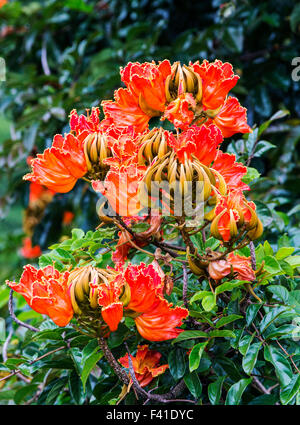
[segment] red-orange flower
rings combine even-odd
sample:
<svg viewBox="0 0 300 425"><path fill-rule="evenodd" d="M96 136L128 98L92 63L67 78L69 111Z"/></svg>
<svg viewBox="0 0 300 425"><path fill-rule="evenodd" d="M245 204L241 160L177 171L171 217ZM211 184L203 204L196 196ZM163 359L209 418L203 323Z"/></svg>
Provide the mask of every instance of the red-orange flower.
<svg viewBox="0 0 300 425"><path fill-rule="evenodd" d="M188 310L177 306L173 309L171 304L163 297L164 283L161 276L152 265L147 266L143 263L138 266L129 265L126 270L124 276L130 288L131 294L130 302L124 311L141 313L135 320L137 328L142 337L151 341L161 341L176 338L182 331L179 327L188 314Z"/></svg>
<svg viewBox="0 0 300 425"><path fill-rule="evenodd" d="M97 107L93 107L91 113L87 109L87 116L83 115L84 114L78 115L76 108L70 112L70 125L71 131L74 131L76 135L78 135L86 130L89 133L97 132L100 128L100 119L99 121L100 109Z"/></svg>
<svg viewBox="0 0 300 425"><path fill-rule="evenodd" d="M97 180L92 182L93 189L97 192L101 192L108 200L113 210L118 214L126 217L135 216L140 212L143 207L139 201L138 194L139 185L145 173L146 167L133 164L129 165L123 165L119 167L112 166L106 176L104 184L100 181Z"/></svg>
<svg viewBox="0 0 300 425"><path fill-rule="evenodd" d="M217 281L223 278L231 273L233 273L235 279L249 281L254 281L256 277L254 272L251 266L251 257L247 257L231 252L227 257L227 259L225 259L209 262L208 270L210 277Z"/></svg>
<svg viewBox="0 0 300 425"><path fill-rule="evenodd" d="M255 211L255 204L246 200L241 191L238 190L230 192L225 196L219 196L215 210L215 217L211 225L211 232L213 236L226 242L237 235L238 229L238 225L245 225L249 230L256 226L258 220Z"/></svg>
<svg viewBox="0 0 300 425"><path fill-rule="evenodd" d="M6 4L9 2L6 0L0 0L0 8L1 8Z"/></svg>
<svg viewBox="0 0 300 425"><path fill-rule="evenodd" d="M214 124L218 126L222 132L224 138L230 137L236 133L247 133L252 132L251 127L247 123L247 112L246 108L242 107L237 99L229 96L220 110L215 117L211 120Z"/></svg>
<svg viewBox="0 0 300 425"><path fill-rule="evenodd" d="M227 256L227 260L232 267L235 275L235 278L240 280L253 281L256 279L255 274L251 266L251 257L247 257L239 255L240 254L235 254L232 252Z"/></svg>
<svg viewBox="0 0 300 425"><path fill-rule="evenodd" d="M223 139L221 132L215 125L210 125L208 126L204 125L200 127L193 126L176 137L171 133L165 131L165 135L167 138L167 143L175 150L180 161L184 162L186 158L191 159L194 155L203 165L209 166L215 158L217 154L217 147L222 143Z"/></svg>
<svg viewBox="0 0 300 425"><path fill-rule="evenodd" d="M39 184L40 183L31 182L29 188L29 205L33 205L34 204L40 200L47 200L49 203L53 197L55 193L55 191L49 189L44 186Z"/></svg>
<svg viewBox="0 0 300 425"><path fill-rule="evenodd" d="M146 128L151 117L160 115L164 111L166 102L165 91L165 82L167 77L171 72L171 65L167 59L157 65L153 62L149 63L128 63L124 69L121 69L121 79L126 85L128 89L120 89L116 91L114 95L115 101L106 101L102 102L103 109L107 119L111 119L119 127L133 125L138 132L143 132Z"/></svg>
<svg viewBox="0 0 300 425"><path fill-rule="evenodd" d="M62 135L55 135L53 142L52 147L45 150L43 154L39 154L31 161L32 173L26 174L23 178L32 182L36 182L56 192L62 193L69 192L74 186L78 179L82 177L86 174L87 170L83 147L83 143L84 137L80 136L76 137L71 134L67 134L64 138Z"/></svg>
<svg viewBox="0 0 300 425"><path fill-rule="evenodd" d="M247 167L242 164L243 163L236 162L236 158L234 154L225 153L220 150L218 150L216 154L212 168L218 171L223 177L227 185L228 190L242 190L242 191L250 189L248 185L242 182L242 178L247 174Z"/></svg>
<svg viewBox="0 0 300 425"><path fill-rule="evenodd" d="M26 265L25 267L19 283L6 281L7 285L14 290L22 295L31 308L37 312L43 314L48 315L57 325L62 327L67 325L73 317L73 311L67 283L68 282L69 272L60 273L51 265L39 270L30 265Z"/></svg>
<svg viewBox="0 0 300 425"><path fill-rule="evenodd" d="M199 74L202 80L202 100L201 100L205 110L215 110L222 106L228 93L236 84L239 78L233 71L232 65L228 62L224 63L220 60L216 60L211 63L206 60L204 60L200 66L200 62L190 63L190 65L195 72Z"/></svg>
<svg viewBox="0 0 300 425"><path fill-rule="evenodd" d="M168 364L160 365L159 364L161 357L161 353L153 350L149 350L149 345L143 345L138 347L137 352L135 357L131 355L131 359L135 375L141 387L147 386L154 378L163 373L169 367ZM124 368L129 368L129 357L127 353L125 356L120 358L119 361Z"/></svg>
<svg viewBox="0 0 300 425"><path fill-rule="evenodd" d="M32 242L30 237L27 237L23 239L23 245L20 251L21 254L24 258L29 259L33 259L39 257L42 253L41 249L39 245L32 246Z"/></svg>
<svg viewBox="0 0 300 425"><path fill-rule="evenodd" d="M101 313L104 321L109 327L110 331L116 331L120 322L123 317L123 303L119 299L121 295L123 287L125 284L122 274L119 274L116 279L109 281L98 286L93 287L93 283L90 284L91 288L95 288L95 290L98 290L98 302L101 307L102 305Z"/></svg>
<svg viewBox="0 0 300 425"><path fill-rule="evenodd" d="M192 122L194 118L194 111L196 107L196 102L192 94L188 93L184 93L178 97L167 106L164 112L163 119L167 119L174 124L175 128L180 128L184 130L187 129Z"/></svg>
<svg viewBox="0 0 300 425"><path fill-rule="evenodd" d="M71 224L74 218L74 216L75 216L73 212L69 211L65 211L63 215L63 219L62 221L63 225L66 225L67 226Z"/></svg>
<svg viewBox="0 0 300 425"><path fill-rule="evenodd" d="M177 306L174 308L167 300L163 298L164 283L161 271L157 270L157 266L141 264L135 265L130 264L125 271L120 270L120 272L115 279L109 282L103 283L99 286L95 285L95 290L98 290L99 295L98 302L102 309L102 317L112 331L116 330L123 316L130 316L134 318L137 329L142 337L151 341L161 341L176 338L182 331L179 327L188 314L188 310ZM93 289L93 283L89 284Z"/></svg>

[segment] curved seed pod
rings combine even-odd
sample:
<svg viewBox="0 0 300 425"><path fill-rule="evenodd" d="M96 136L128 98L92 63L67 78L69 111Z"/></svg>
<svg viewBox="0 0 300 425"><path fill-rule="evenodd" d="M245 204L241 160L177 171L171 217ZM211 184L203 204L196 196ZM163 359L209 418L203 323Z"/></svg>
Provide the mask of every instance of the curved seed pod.
<svg viewBox="0 0 300 425"><path fill-rule="evenodd" d="M221 195L225 195L227 192L227 186L224 178L218 171L211 168L210 170L217 176L218 182L217 188L219 192Z"/></svg>
<svg viewBox="0 0 300 425"><path fill-rule="evenodd" d="M263 231L263 227L262 223L258 217L257 225L256 227L248 232L247 235L251 240L255 240L259 238L262 235Z"/></svg>
<svg viewBox="0 0 300 425"><path fill-rule="evenodd" d="M246 202L244 203L244 207L248 209L248 210L251 214L251 218L249 222L247 224L247 229L252 230L250 229L254 229L257 225L258 221L257 213L256 215L255 209L254 211L251 206Z"/></svg>
<svg viewBox="0 0 300 425"><path fill-rule="evenodd" d="M233 238L237 236L238 231L236 222L234 216L233 212L230 208L230 236Z"/></svg>
<svg viewBox="0 0 300 425"><path fill-rule="evenodd" d="M81 315L82 313L82 312L77 303L74 290L75 290L75 288L73 284L70 289L70 295L72 307L76 315Z"/></svg>
<svg viewBox="0 0 300 425"><path fill-rule="evenodd" d="M203 268L196 264L196 262L192 257L190 253L190 250L188 246L187 247L187 253L186 251L188 263L190 269L194 274L199 276L207 274L205 272L205 267ZM197 254L197 251L196 252Z"/></svg>
<svg viewBox="0 0 300 425"><path fill-rule="evenodd" d="M90 134L85 138L84 143L84 153L88 172L93 173L98 173L102 170L107 170L108 166L104 162L105 158L111 157L111 150L107 146L106 137L100 133L95 132Z"/></svg>
<svg viewBox="0 0 300 425"><path fill-rule="evenodd" d="M214 219L215 215L215 208L216 207L212 208L209 212L205 213L204 218L209 221L212 221Z"/></svg>
<svg viewBox="0 0 300 425"><path fill-rule="evenodd" d="M125 307L129 304L131 297L131 293L130 286L126 283L123 287L123 291L121 297L120 295L119 299L123 304L124 308Z"/></svg>
<svg viewBox="0 0 300 425"><path fill-rule="evenodd" d="M219 221L221 218L226 212L225 208L224 210L215 217L211 224L211 228L210 229L212 236L216 238L216 239L223 240L223 238L219 231L218 227Z"/></svg>

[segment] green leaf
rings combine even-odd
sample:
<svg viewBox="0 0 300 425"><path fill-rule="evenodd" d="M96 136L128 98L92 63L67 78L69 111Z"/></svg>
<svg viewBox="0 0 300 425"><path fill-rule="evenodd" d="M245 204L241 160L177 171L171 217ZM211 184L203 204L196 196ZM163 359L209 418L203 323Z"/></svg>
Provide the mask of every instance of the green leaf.
<svg viewBox="0 0 300 425"><path fill-rule="evenodd" d="M282 270L279 263L278 262L273 256L269 255L268 255L264 258L265 262L264 269L269 273L272 275L277 275L282 273Z"/></svg>
<svg viewBox="0 0 300 425"><path fill-rule="evenodd" d="M270 345L265 347L265 359L273 364L277 376L280 382L281 386L285 387L289 384L293 376L292 370L289 361L276 348Z"/></svg>
<svg viewBox="0 0 300 425"><path fill-rule="evenodd" d="M184 381L186 385L193 397L197 398L201 396L202 390L202 385L200 380L196 372L192 372L194 373L190 373L184 377Z"/></svg>
<svg viewBox="0 0 300 425"><path fill-rule="evenodd" d="M276 298L286 303L288 302L289 294L288 290L283 286L279 285L269 285L267 288Z"/></svg>
<svg viewBox="0 0 300 425"><path fill-rule="evenodd" d="M280 307L274 308L272 308L270 312L265 315L260 324L260 332L263 333L265 329L269 326L281 315L288 310L286 309L288 308L281 306Z"/></svg>
<svg viewBox="0 0 300 425"><path fill-rule="evenodd" d="M252 382L252 378L247 378L249 379L242 379L236 383L232 385L228 391L227 396L225 401L225 405L239 405L241 400L241 398L247 386Z"/></svg>
<svg viewBox="0 0 300 425"><path fill-rule="evenodd" d="M202 305L205 311L211 311L216 305L216 298L214 294L212 293L210 293L210 294L204 297L202 301Z"/></svg>
<svg viewBox="0 0 300 425"><path fill-rule="evenodd" d="M196 302L194 301L200 300L207 296L211 294L211 292L209 291L200 291L196 292L192 297L191 296L190 303Z"/></svg>
<svg viewBox="0 0 300 425"><path fill-rule="evenodd" d="M289 383L289 384L282 388L280 392L280 399L282 404L285 405L289 404L290 401L294 398L297 393L299 393L300 387L300 375L296 373L292 378Z"/></svg>
<svg viewBox="0 0 300 425"><path fill-rule="evenodd" d="M204 341L206 342L199 343L193 347L193 348L189 355L189 366L190 372L192 372L197 369L200 363L201 358L204 350L208 342L209 341Z"/></svg>
<svg viewBox="0 0 300 425"><path fill-rule="evenodd" d="M65 386L67 382L67 378L65 377L61 378L59 378L51 388L47 396L45 403L47 405L53 405L58 397Z"/></svg>
<svg viewBox="0 0 300 425"><path fill-rule="evenodd" d="M221 376L223 377L219 377L215 382L209 384L208 387L208 396L211 404L213 405L217 405L219 402L221 395L223 383L225 379L225 376Z"/></svg>
<svg viewBox="0 0 300 425"><path fill-rule="evenodd" d="M262 341L258 343L254 343L249 346L246 353L244 357L243 356L242 366L245 372L249 375L250 375L256 363L259 351L262 345Z"/></svg>
<svg viewBox="0 0 300 425"><path fill-rule="evenodd" d="M294 252L295 248L293 247L281 247L277 252L275 256L277 260L281 260L284 259L289 256Z"/></svg>
<svg viewBox="0 0 300 425"><path fill-rule="evenodd" d="M296 256L292 256L285 258L286 263L287 262L294 268L300 267L300 255L294 255Z"/></svg>
<svg viewBox="0 0 300 425"><path fill-rule="evenodd" d="M253 304L249 305L246 311L246 321L247 327L249 327L255 318L262 304Z"/></svg>
<svg viewBox="0 0 300 425"><path fill-rule="evenodd" d="M16 391L16 392L13 399L16 404L20 404L27 396L31 395L33 396L38 386L38 384L27 384L27 385Z"/></svg>
<svg viewBox="0 0 300 425"><path fill-rule="evenodd" d="M72 239L74 240L78 239L82 239L83 238L85 234L83 230L81 229L72 229Z"/></svg>
<svg viewBox="0 0 300 425"><path fill-rule="evenodd" d="M208 334L210 338L220 337L224 337L235 338L236 336L234 332L229 330L214 330L210 331L209 334Z"/></svg>
<svg viewBox="0 0 300 425"><path fill-rule="evenodd" d="M172 344L180 342L186 340L190 339L203 338L208 338L208 334L206 332L202 331L198 331L194 330L196 331L184 331L178 335L178 337L172 341Z"/></svg>
<svg viewBox="0 0 300 425"><path fill-rule="evenodd" d="M215 323L216 328L219 328L228 324L232 322L240 319L244 317L243 316L234 314L231 315L223 317Z"/></svg>
<svg viewBox="0 0 300 425"><path fill-rule="evenodd" d="M256 169L251 167L247 167L247 173L244 177L243 175L242 181L247 184L248 184L254 180L259 178L260 174Z"/></svg>
<svg viewBox="0 0 300 425"><path fill-rule="evenodd" d="M91 340L83 350L82 354L81 369L81 380L83 385L83 389L85 392L85 389L86 383L90 373L97 363L103 356L103 354L100 350L97 339L96 338L92 340Z"/></svg>
<svg viewBox="0 0 300 425"><path fill-rule="evenodd" d="M226 282L218 286L217 287L215 293L217 295L218 295L223 292L227 291L231 291L235 288L244 285L245 283L249 283L248 281L236 280L234 281Z"/></svg>
<svg viewBox="0 0 300 425"><path fill-rule="evenodd" d="M79 405L83 404L84 400L84 395L83 386L80 378L76 372L72 371L69 376L69 385L70 393L73 399L77 405Z"/></svg>
<svg viewBox="0 0 300 425"><path fill-rule="evenodd" d="M239 344L238 348L240 352L243 356L245 355L251 343L254 338L255 334L253 333L252 335L248 335L248 334L241 338Z"/></svg>
<svg viewBox="0 0 300 425"><path fill-rule="evenodd" d="M186 369L185 356L180 348L175 348L169 353L168 358L168 362L170 370L171 373L175 380L177 380L183 377Z"/></svg>

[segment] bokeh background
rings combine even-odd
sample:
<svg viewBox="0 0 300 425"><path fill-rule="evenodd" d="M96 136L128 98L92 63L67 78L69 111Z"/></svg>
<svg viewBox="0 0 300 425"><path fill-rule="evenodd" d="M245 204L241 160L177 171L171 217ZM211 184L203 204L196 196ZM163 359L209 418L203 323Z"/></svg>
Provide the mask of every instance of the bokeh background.
<svg viewBox="0 0 300 425"><path fill-rule="evenodd" d="M55 134L68 131L68 115L74 107L80 112L100 104L101 100L112 98L113 92L120 84L119 67L130 61L168 60L186 62L204 59L230 61L241 78L233 92L248 109L249 124L253 126L263 123L279 110L281 118L272 122L263 135L263 142L251 163L263 177L252 182L252 196L257 202L259 214L265 224L266 234L272 245L279 237L286 238L290 246L300 247L299 157L300 121L300 81L292 80L293 58L300 56L300 3L292 0L238 0L225 3L221 0L202 1L182 0L66 0L14 1L10 0L0 8L0 56L6 61L6 81L0 81L0 311L4 316L9 292L3 283L6 278L18 278L25 263L38 261L21 250L25 237L31 237L32 246L39 246L44 252L49 245L69 235L72 227L80 227L86 230L94 228L98 223L95 207L96 194L80 181L71 192L63 195L58 194L32 211L29 200L29 183L22 181L22 176L29 171L27 159L49 147ZM236 153L241 161L250 153L245 151L238 134L229 146L229 150Z"/></svg>

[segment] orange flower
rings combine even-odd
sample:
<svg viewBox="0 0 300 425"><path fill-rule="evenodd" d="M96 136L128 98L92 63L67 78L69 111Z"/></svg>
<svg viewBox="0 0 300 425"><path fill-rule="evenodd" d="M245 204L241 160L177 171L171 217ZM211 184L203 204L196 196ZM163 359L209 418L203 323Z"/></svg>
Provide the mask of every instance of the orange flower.
<svg viewBox="0 0 300 425"><path fill-rule="evenodd" d="M212 168L216 170L223 176L225 181L227 185L228 190L242 190L242 191L250 189L248 185L242 182L242 178L247 174L247 167L241 163L235 162L236 158L234 154L225 153L218 149Z"/></svg>
<svg viewBox="0 0 300 425"><path fill-rule="evenodd" d="M236 255L232 252L228 255L227 260L232 267L235 274L235 278L240 280L253 281L256 279L255 274L251 266L251 257L247 257L236 254Z"/></svg>
<svg viewBox="0 0 300 425"><path fill-rule="evenodd" d="M146 167L133 164L129 165L123 165L119 167L112 166L106 176L104 184L98 180L92 181L92 187L97 192L101 192L108 200L113 210L118 214L125 217L136 216L141 211L143 207L140 203L138 196L138 191L139 185L145 173Z"/></svg>
<svg viewBox="0 0 300 425"><path fill-rule="evenodd" d="M163 116L162 120L167 119L174 124L175 128L180 128L184 130L187 129L192 122L194 118L194 111L196 107L196 102L192 94L188 93L184 93L177 98L168 105L164 112L164 116Z"/></svg>
<svg viewBox="0 0 300 425"><path fill-rule="evenodd" d="M27 237L23 239L23 245L20 251L21 255L25 258L28 259L33 259L39 257L42 253L41 249L39 245L32 247L32 242L30 237Z"/></svg>
<svg viewBox="0 0 300 425"><path fill-rule="evenodd" d="M143 387L147 386L154 378L163 373L169 367L168 364L158 366L162 355L158 352L153 350L149 350L148 345L137 346L137 352L135 357L131 355L132 364L137 379L142 388ZM119 361L124 368L129 368L129 361L128 354L124 355L126 356L120 358Z"/></svg>
<svg viewBox="0 0 300 425"><path fill-rule="evenodd" d="M232 65L228 62L224 63L220 60L216 60L212 63L210 63L205 59L200 66L199 61L194 63L190 63L190 65L194 71L199 74L202 80L202 100L201 100L205 110L214 110L222 106L228 93L236 84L239 78L238 76L233 73Z"/></svg>
<svg viewBox="0 0 300 425"><path fill-rule="evenodd" d="M56 270L51 265L39 270L30 265L26 265L23 272L19 283L7 281L6 282L8 286L23 296L30 307L34 310L39 313L48 315L58 326L64 327L69 323L73 316L73 311L67 283L68 282L69 272L61 273Z"/></svg>
<svg viewBox="0 0 300 425"><path fill-rule="evenodd" d="M230 137L236 133L247 133L252 132L251 127L247 123L247 112L246 108L242 107L237 99L229 96L220 110L215 117L208 122L212 122L219 127L222 132L224 138Z"/></svg>
<svg viewBox="0 0 300 425"><path fill-rule="evenodd" d="M25 175L23 180L29 180L43 185L56 192L62 193L69 192L74 186L77 180L85 175L87 171L86 161L84 156L83 143L84 137L80 136L76 137L71 134L67 134L64 138L62 135L55 135L53 142L52 147L45 150L43 154L39 154L31 161L32 173Z"/></svg>
<svg viewBox="0 0 300 425"><path fill-rule="evenodd" d="M176 138L172 133L166 132L164 133L167 138L167 143L175 150L180 161L184 162L186 158L191 159L193 154L203 165L209 166L215 158L217 154L217 147L222 143L223 139L221 132L215 125L204 126L204 125L200 127L196 126L189 127L189 129L182 133Z"/></svg>
<svg viewBox="0 0 300 425"><path fill-rule="evenodd" d="M56 192L47 188L44 186L39 184L39 183L32 182L30 183L29 192L29 205L31 205L37 202L42 199L42 200L46 200L50 202L52 198Z"/></svg>
<svg viewBox="0 0 300 425"><path fill-rule="evenodd" d="M102 309L102 317L112 331L116 330L120 321L124 315L133 317L137 328L142 337L151 341L161 341L175 338L183 331L177 327L182 324L182 320L187 317L188 313L186 309L179 307L172 308L172 304L163 298L164 284L161 273L152 265L146 266L143 262L139 265L129 265L125 271L121 271L117 278L110 282L104 283L99 286L94 285L98 290L99 295L98 302Z"/></svg>
<svg viewBox="0 0 300 425"><path fill-rule="evenodd" d="M63 215L63 218L62 223L67 226L71 224L73 220L75 215L74 214L73 212L69 211L65 211Z"/></svg>
<svg viewBox="0 0 300 425"><path fill-rule="evenodd" d="M137 158L139 146L139 142L141 135L136 133L133 127L131 126L125 128L121 128L112 126L106 130L105 134L107 142L107 147L112 151L112 157L108 158L104 160L105 164L112 166L120 167L122 165L126 165L134 163L137 164Z"/></svg>
<svg viewBox="0 0 300 425"><path fill-rule="evenodd" d="M138 330L142 337L151 341L162 341L175 338L184 330L177 328L188 315L188 310L177 306L173 309L171 304L163 297L164 283L161 276L152 265L147 266L142 263L139 266L129 265L125 272L125 278L130 288L131 294L130 302L125 309L125 313L131 311L142 314L135 318L135 322Z"/></svg>
<svg viewBox="0 0 300 425"><path fill-rule="evenodd" d="M76 109L73 109L70 114L70 125L71 131L75 131L76 136L85 131L89 131L87 132L90 133L96 132L100 130L100 119L99 121L100 109L97 107L93 107L90 115L87 109L87 116L83 115L84 114L78 115L78 114Z"/></svg>
<svg viewBox="0 0 300 425"><path fill-rule="evenodd" d="M161 115L164 111L166 102L165 89L165 82L167 77L171 72L171 65L167 59L157 65L153 62L149 63L128 63L124 69L121 69L121 79L126 85L128 89L120 89L116 91L114 97L116 101L106 101L102 102L103 109L107 119L112 119L115 124L119 127L133 125L138 132L143 132L146 128L151 117Z"/></svg>
<svg viewBox="0 0 300 425"><path fill-rule="evenodd" d="M1 8L6 4L9 2L6 0L0 0L0 8Z"/></svg>
<svg viewBox="0 0 300 425"><path fill-rule="evenodd" d="M254 272L251 266L251 257L247 257L237 254L235 255L232 251L227 257L227 259L219 260L210 262L208 269L209 274L213 279L217 281L232 273L234 274L234 278L240 280L250 281L254 281L256 277Z"/></svg>
<svg viewBox="0 0 300 425"><path fill-rule="evenodd" d="M98 303L102 308L101 313L104 321L109 327L110 331L116 331L120 322L123 317L123 303L119 299L121 295L125 282L121 274L116 277L116 279L111 281L107 281L107 283L96 286L94 288L98 290ZM89 284L93 289L93 283Z"/></svg>
<svg viewBox="0 0 300 425"><path fill-rule="evenodd" d="M227 196L219 196L215 210L215 217L211 225L211 232L213 236L226 242L228 242L231 238L236 236L238 232L238 226L244 225L249 230L254 228L257 224L258 220L255 211L255 203L246 201L246 200L241 191L231 191Z"/></svg>

